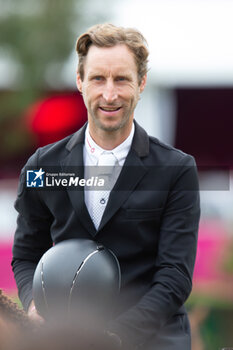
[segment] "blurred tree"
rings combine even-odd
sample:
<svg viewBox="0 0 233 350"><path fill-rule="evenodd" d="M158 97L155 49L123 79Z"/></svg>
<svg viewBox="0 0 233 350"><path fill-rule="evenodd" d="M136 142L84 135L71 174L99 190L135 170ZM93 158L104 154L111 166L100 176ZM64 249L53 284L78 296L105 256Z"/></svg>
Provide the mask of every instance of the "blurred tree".
<svg viewBox="0 0 233 350"><path fill-rule="evenodd" d="M15 73L13 84L9 85L10 90L5 91L1 91L0 96L0 158L7 159L22 154L32 144L32 140L23 126L21 122L21 116L26 107L38 99L46 95L50 87L51 73L57 83L55 89L59 90L64 88L62 81L62 69L64 64L75 46L75 40L84 22L82 15L82 8L83 0L23 0L19 1L15 0L0 0L0 56L11 63L14 68Z"/></svg>
<svg viewBox="0 0 233 350"><path fill-rule="evenodd" d="M60 76L63 64L69 55L75 43L73 25L81 22L81 17L80 12L76 10L78 6L84 0L42 0L38 1L32 0L22 0L19 2L15 0L0 0L0 6L1 10L0 23L1 28L0 33L0 39L1 51L5 51L18 65L17 88L37 90L46 88L48 84L46 77L49 69L53 69L58 77Z"/></svg>
<svg viewBox="0 0 233 350"><path fill-rule="evenodd" d="M53 92L67 90L67 85L64 81L64 65L75 48L75 42L79 34L83 29L98 22L104 22L110 15L111 9L106 4L106 0L60 0L0 0L0 63L4 62L7 67L0 76L0 80L4 77L6 84L0 83L0 88L6 86L6 90L0 90L0 158L1 164L13 163L15 159L19 160L21 156L25 157L27 151L31 154L31 148L34 144L31 135L27 132L21 118L27 107L39 99L46 97Z"/></svg>

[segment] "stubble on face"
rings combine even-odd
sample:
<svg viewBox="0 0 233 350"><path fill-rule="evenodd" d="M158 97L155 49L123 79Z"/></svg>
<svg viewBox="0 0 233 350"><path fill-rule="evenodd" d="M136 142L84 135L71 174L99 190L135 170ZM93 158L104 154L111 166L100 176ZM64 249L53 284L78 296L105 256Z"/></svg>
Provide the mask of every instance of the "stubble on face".
<svg viewBox="0 0 233 350"><path fill-rule="evenodd" d="M118 45L108 48L100 48L91 46L87 55L84 70L84 76L83 80L78 79L78 89L82 92L84 101L88 111L88 118L90 129L95 133L100 135L101 132L112 134L119 135L122 140L129 134L132 126L135 108L139 100L141 89L138 80L137 68L133 54L125 45Z"/></svg>
<svg viewBox="0 0 233 350"><path fill-rule="evenodd" d="M106 132L114 132L119 130L127 126L127 124L130 124L133 119L134 111L136 107L137 103L139 99L139 94L136 99L132 99L130 103L129 104L123 103L119 104L109 104L98 102L96 104L93 108L88 108L89 122L91 122L95 128L102 130ZM117 119L113 125L114 120L111 120L112 124L112 126L109 122L105 123L98 116L99 109L102 104L103 106L103 104L107 107L112 108L116 107L117 108L120 104L122 111L123 115L122 116L117 122Z"/></svg>

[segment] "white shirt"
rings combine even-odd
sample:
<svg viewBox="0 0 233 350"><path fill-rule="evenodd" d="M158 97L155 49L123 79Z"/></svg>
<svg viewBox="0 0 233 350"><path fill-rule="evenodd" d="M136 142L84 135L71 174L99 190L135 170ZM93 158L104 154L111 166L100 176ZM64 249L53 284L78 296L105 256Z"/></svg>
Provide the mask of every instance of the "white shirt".
<svg viewBox="0 0 233 350"><path fill-rule="evenodd" d="M129 135L126 140L125 140L119 145L115 148L111 150L105 150L95 143L91 137L89 131L89 125L87 125L85 136L85 141L83 149L83 156L85 169L88 166L98 166L98 162L101 154L106 153L113 153L119 166L123 166L131 146L134 134L135 128L134 123L133 123L131 131ZM92 218L91 212L93 214L93 210L92 206L96 199L95 196L97 191L89 190L85 188L84 191L84 195L85 203L89 212ZM104 191L104 198L101 198L101 202L94 205L100 205L103 210L105 209L109 198L110 191ZM86 173L84 170L84 176L86 179Z"/></svg>

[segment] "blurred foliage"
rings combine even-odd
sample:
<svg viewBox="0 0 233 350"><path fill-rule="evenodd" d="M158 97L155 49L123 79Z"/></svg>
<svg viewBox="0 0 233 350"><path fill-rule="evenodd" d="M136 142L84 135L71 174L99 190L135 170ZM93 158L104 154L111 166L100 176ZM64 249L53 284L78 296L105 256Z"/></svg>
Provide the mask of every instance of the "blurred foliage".
<svg viewBox="0 0 233 350"><path fill-rule="evenodd" d="M210 309L209 314L207 318L201 327L201 335L205 345L205 350L220 349L224 347L233 347L233 335L232 331L233 317L233 309L228 310L224 310L218 309L212 308L214 309Z"/></svg>
<svg viewBox="0 0 233 350"><path fill-rule="evenodd" d="M232 346L233 342L232 323L233 325L233 301L225 300L221 298L216 298L206 295L192 293L186 304L187 309L190 317L192 334L193 344L192 348L197 349L211 350L214 349L221 349L225 346Z"/></svg>
<svg viewBox="0 0 233 350"><path fill-rule="evenodd" d="M45 96L47 92L51 89L51 73L54 80L52 90L61 90L65 88L62 85L62 69L69 56L75 49L75 41L80 32L83 25L88 23L88 19L82 15L82 6L85 0L42 0L38 1L34 0L0 0L0 57L7 61L12 68L13 82L6 91L0 91L0 158L6 162L10 159L15 159L21 154L27 151L33 142L22 121L22 117L26 108L37 100Z"/></svg>
<svg viewBox="0 0 233 350"><path fill-rule="evenodd" d="M83 0L40 0L39 2L34 0L22 0L19 2L16 0L8 0L6 5L6 0L1 0L0 3L1 10L0 23L1 28L0 33L0 39L1 51L5 51L15 62L19 68L18 87L25 90L32 89L41 89L46 88L47 84L46 78L48 70L53 66L58 76L60 75L65 59L66 60L75 44L74 31L74 22L76 28L79 22L82 23L81 14L75 10L77 6Z"/></svg>
<svg viewBox="0 0 233 350"><path fill-rule="evenodd" d="M196 293L192 292L185 304L186 308L190 310L194 307L198 306L201 307L214 308L216 309L227 310L231 309L233 313L233 300L229 300L220 296L218 298L213 296L207 295L201 293Z"/></svg>
<svg viewBox="0 0 233 350"><path fill-rule="evenodd" d="M224 262L224 266L223 267L224 271L225 271L233 276L232 273L233 275L233 241L231 242L230 243L228 249L228 254Z"/></svg>

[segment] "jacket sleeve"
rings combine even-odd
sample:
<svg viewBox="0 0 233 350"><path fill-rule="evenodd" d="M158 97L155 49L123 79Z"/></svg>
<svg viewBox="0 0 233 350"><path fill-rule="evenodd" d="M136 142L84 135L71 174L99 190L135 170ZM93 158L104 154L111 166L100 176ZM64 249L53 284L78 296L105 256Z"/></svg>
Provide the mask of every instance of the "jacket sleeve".
<svg viewBox="0 0 233 350"><path fill-rule="evenodd" d="M15 204L15 209L18 211L17 226L14 239L13 248L13 255L12 266L19 293L19 297L26 311L32 299L32 283L34 272L38 262L43 254L52 246L52 242L50 234L50 228L52 221L52 217L50 212L41 199L40 189L36 188L26 189L26 172L28 167L37 169L37 160L39 149L28 161L26 165L21 172L17 198Z"/></svg>
<svg viewBox="0 0 233 350"><path fill-rule="evenodd" d="M192 277L194 266L196 253L198 228L200 213L198 179L195 163L192 157L186 155L182 159L182 163L173 168L175 172L172 185L169 191L168 197L160 229L158 251L155 263L155 271L151 285L149 290L139 301L136 305L122 314L109 325L110 331L119 335L126 347L141 345L155 335L164 324L177 312L187 299L192 289Z"/></svg>

